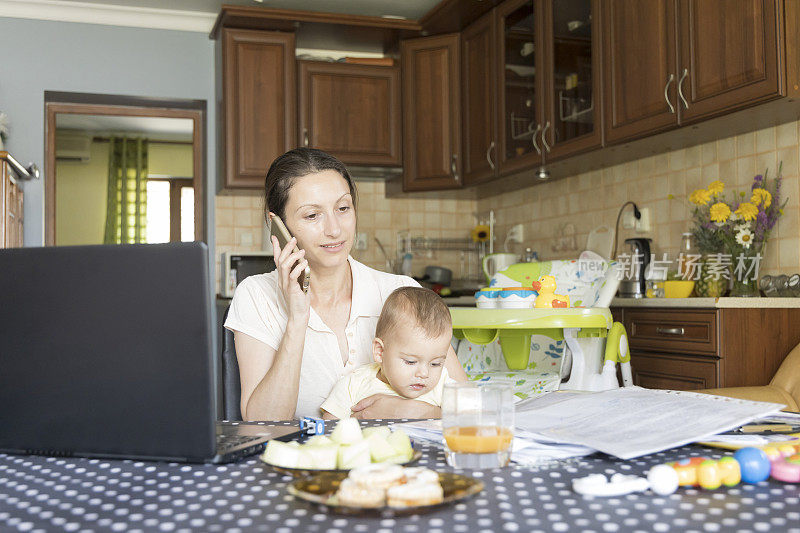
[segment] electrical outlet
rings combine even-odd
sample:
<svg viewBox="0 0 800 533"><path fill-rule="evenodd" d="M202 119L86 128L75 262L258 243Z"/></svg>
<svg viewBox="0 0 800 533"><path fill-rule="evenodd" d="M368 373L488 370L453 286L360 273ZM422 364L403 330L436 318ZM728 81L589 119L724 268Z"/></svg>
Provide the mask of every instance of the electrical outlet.
<svg viewBox="0 0 800 533"><path fill-rule="evenodd" d="M632 229L635 227L636 221L634 214L631 212L624 212L622 219L622 227L626 229Z"/></svg>
<svg viewBox="0 0 800 533"><path fill-rule="evenodd" d="M354 250L367 250L367 241L368 241L366 233L357 233L354 245Z"/></svg>
<svg viewBox="0 0 800 533"><path fill-rule="evenodd" d="M507 240L513 242L522 243L523 240L524 228L523 224L517 224L510 228L507 234Z"/></svg>
<svg viewBox="0 0 800 533"><path fill-rule="evenodd" d="M651 231L651 212L650 208L645 207L640 209L641 218L635 221L635 231L638 233L646 233Z"/></svg>

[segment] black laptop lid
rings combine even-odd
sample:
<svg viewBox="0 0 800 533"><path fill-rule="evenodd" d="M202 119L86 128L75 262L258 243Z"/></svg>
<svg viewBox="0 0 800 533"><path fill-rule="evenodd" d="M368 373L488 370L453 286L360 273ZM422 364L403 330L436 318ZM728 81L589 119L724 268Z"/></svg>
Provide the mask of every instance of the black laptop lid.
<svg viewBox="0 0 800 533"><path fill-rule="evenodd" d="M0 250L0 450L116 457L200 460L215 455L215 367L213 359L211 303L206 245L202 243L56 247Z"/></svg>

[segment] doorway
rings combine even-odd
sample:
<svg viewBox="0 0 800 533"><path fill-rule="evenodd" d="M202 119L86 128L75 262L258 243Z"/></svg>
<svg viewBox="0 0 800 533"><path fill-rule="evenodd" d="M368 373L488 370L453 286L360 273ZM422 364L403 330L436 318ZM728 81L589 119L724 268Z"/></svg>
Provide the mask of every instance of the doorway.
<svg viewBox="0 0 800 533"><path fill-rule="evenodd" d="M159 100L137 97L45 92L45 160L47 181L45 185L45 245L97 244L119 242L163 242L207 239L207 224L205 210L207 190L205 162L206 144L206 102L196 100Z"/></svg>

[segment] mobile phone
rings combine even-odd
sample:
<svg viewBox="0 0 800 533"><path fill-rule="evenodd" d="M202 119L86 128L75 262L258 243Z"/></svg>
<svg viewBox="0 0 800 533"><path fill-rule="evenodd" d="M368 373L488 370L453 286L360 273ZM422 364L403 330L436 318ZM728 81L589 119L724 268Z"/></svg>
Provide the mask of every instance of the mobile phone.
<svg viewBox="0 0 800 533"><path fill-rule="evenodd" d="M270 215L270 230L271 234L275 235L282 250L288 243L292 238L291 232L289 232L281 218L277 215ZM304 293L307 293L309 288L311 271L309 266L306 266L303 274L298 277L298 281ZM293 252L300 249L295 245Z"/></svg>

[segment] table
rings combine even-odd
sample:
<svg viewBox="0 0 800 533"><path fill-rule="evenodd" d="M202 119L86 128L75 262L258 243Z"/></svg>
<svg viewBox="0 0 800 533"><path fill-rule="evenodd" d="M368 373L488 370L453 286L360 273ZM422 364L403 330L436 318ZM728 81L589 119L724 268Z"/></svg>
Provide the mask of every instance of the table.
<svg viewBox="0 0 800 533"><path fill-rule="evenodd" d="M165 531L386 532L451 532L606 531L800 531L800 486L771 481L709 491L682 488L667 498L644 492L616 498L585 498L571 491L571 479L594 473L644 474L652 465L693 456L721 457L725 452L693 445L625 462L600 454L539 467L464 471L484 481L484 491L471 499L423 515L351 517L332 514L323 507L300 501L287 494L286 485L293 479L274 472L255 457L234 464L210 465L10 455L0 454L0 531ZM419 465L449 471L440 449L423 445ZM293 422L267 422L272 425L287 425Z"/></svg>

